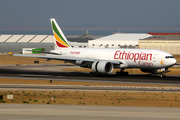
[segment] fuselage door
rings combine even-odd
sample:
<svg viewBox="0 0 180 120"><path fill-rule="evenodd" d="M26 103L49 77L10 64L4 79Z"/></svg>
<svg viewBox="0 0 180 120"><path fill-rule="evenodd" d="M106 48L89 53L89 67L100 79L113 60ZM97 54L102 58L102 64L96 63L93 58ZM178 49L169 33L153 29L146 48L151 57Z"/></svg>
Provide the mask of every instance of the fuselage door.
<svg viewBox="0 0 180 120"><path fill-rule="evenodd" d="M157 56L157 54L153 54L153 62L156 62Z"/></svg>

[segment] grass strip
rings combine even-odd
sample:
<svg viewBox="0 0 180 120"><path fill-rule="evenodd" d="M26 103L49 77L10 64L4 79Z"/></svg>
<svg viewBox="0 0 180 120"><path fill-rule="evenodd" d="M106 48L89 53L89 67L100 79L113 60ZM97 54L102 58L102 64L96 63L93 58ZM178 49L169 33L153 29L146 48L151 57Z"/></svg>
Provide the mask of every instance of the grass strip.
<svg viewBox="0 0 180 120"><path fill-rule="evenodd" d="M33 104L56 104L77 105L97 105L118 106L144 106L165 107L180 107L180 93L170 93L164 92L166 93L160 92L107 92L109 91L104 92L74 91L45 91L47 90L41 91L36 91L28 90L24 91L22 90L20 91L0 91L0 95L4 95L4 99L0 101L0 103L12 103ZM6 96L10 94L15 96L13 100L11 100L7 99ZM52 100L52 97L54 97L54 100Z"/></svg>
<svg viewBox="0 0 180 120"><path fill-rule="evenodd" d="M11 55L0 55L0 65L14 65L16 64L20 65L27 64L34 64L34 61L39 61L39 64L64 64L64 61L56 60L52 60L48 61L45 59L38 58L28 57L18 57Z"/></svg>

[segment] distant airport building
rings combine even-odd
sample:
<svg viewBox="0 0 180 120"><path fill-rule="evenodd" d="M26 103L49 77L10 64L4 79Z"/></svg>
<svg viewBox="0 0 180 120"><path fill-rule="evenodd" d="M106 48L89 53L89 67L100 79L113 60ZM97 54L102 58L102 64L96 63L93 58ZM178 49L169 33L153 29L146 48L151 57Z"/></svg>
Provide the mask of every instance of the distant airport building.
<svg viewBox="0 0 180 120"><path fill-rule="evenodd" d="M144 33L138 34L140 33L138 33L117 33L104 37L93 40L89 40L88 42L88 46L91 47L95 47L95 48L99 47L112 48L138 48L138 40L141 39L146 38L152 35Z"/></svg>
<svg viewBox="0 0 180 120"><path fill-rule="evenodd" d="M0 53L6 53L10 52L17 53L21 53L23 52L23 48L45 48L45 51L49 51L55 49L55 44L54 46L52 35L13 35L1 34L0 37ZM71 35L67 36L67 38L69 41L72 47L88 47L88 40L92 40L100 37L102 36L94 36L90 34L84 34L82 35Z"/></svg>
<svg viewBox="0 0 180 120"><path fill-rule="evenodd" d="M88 33L85 34L79 35L70 35L66 36L72 47L89 47L116 48L125 48L130 49L130 48L151 49L158 49L169 52L169 53L174 54L180 54L180 33L140 33L118 33L107 36L94 36ZM53 36L51 35L9 35L3 34L1 35L0 36L0 53L6 53L10 52L17 53L22 53L23 48L24 49L33 48L44 48L46 52L56 48L53 42Z"/></svg>
<svg viewBox="0 0 180 120"><path fill-rule="evenodd" d="M3 53L13 52L18 53L22 52L22 49L25 48L45 48L45 50L49 50L47 51L54 49L54 43L52 41L52 35L0 35L0 52Z"/></svg>
<svg viewBox="0 0 180 120"><path fill-rule="evenodd" d="M153 35L152 36L142 39L140 39L138 45L139 43L139 48L142 49L159 49L170 53L176 55L180 54L180 33L147 33L149 34Z"/></svg>

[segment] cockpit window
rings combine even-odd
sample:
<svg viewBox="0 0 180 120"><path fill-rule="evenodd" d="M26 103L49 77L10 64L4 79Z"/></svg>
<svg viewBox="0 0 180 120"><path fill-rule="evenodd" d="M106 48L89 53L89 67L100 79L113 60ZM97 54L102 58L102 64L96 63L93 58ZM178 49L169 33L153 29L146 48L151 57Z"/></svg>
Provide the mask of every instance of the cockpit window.
<svg viewBox="0 0 180 120"><path fill-rule="evenodd" d="M170 58L174 58L174 56L165 56L166 59Z"/></svg>

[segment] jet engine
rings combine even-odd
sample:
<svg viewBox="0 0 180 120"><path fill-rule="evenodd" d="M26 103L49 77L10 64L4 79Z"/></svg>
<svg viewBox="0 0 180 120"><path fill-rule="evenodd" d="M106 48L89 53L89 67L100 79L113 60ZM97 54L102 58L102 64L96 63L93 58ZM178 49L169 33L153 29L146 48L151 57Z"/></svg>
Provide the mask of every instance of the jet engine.
<svg viewBox="0 0 180 120"><path fill-rule="evenodd" d="M114 67L112 63L107 61L97 61L93 63L91 67L93 71L93 72L98 73L111 73L112 72Z"/></svg>
<svg viewBox="0 0 180 120"><path fill-rule="evenodd" d="M166 70L167 69L164 68L160 69L139 69L143 72L155 73L159 73L162 72Z"/></svg>

